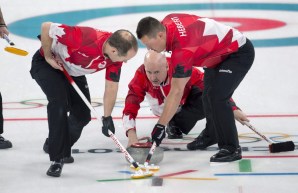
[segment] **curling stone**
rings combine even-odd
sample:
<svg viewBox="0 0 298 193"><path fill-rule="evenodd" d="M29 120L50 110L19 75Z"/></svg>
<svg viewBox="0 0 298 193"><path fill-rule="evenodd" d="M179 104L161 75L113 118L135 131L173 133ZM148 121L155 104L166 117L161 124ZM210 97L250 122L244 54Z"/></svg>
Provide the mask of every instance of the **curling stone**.
<svg viewBox="0 0 298 193"><path fill-rule="evenodd" d="M141 164L143 164L146 160L147 157L149 153L150 147L151 149L152 143L148 141L147 142L141 143L137 143L130 145L132 146L127 148L128 153L132 156L135 161ZM164 152L162 148L160 147L156 147L152 157L151 158L149 164L155 164L155 165L159 163L163 160Z"/></svg>

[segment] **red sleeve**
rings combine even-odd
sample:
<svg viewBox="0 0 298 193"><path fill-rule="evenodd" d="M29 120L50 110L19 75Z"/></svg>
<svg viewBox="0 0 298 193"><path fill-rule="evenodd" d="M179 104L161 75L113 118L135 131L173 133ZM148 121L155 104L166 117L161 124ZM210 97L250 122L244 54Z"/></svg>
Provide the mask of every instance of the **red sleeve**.
<svg viewBox="0 0 298 193"><path fill-rule="evenodd" d="M108 80L115 82L119 82L121 73L122 62L119 62L115 63L107 67L106 70L105 79Z"/></svg>
<svg viewBox="0 0 298 193"><path fill-rule="evenodd" d="M236 110L240 109L241 108L237 107L235 102L231 97L230 99L230 103L233 111Z"/></svg>
<svg viewBox="0 0 298 193"><path fill-rule="evenodd" d="M142 66L140 66L136 72L134 77L130 82L128 86L129 88L129 90L125 100L125 106L123 111L123 115L129 115L129 119L136 119L136 117L140 108L140 103L143 101L146 94L147 88L147 80L143 64Z"/></svg>

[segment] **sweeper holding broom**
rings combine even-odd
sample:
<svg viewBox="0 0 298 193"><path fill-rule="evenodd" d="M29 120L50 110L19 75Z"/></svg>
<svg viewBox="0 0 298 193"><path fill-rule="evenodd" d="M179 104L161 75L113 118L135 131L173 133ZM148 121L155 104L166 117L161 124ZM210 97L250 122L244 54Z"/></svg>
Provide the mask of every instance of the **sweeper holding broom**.
<svg viewBox="0 0 298 193"><path fill-rule="evenodd" d="M90 95L87 80L85 75L100 71L105 69L105 80L99 86L105 87L104 100L104 114L102 117L102 131L105 136L110 137L110 132L114 134L115 130L111 115L116 99L122 63L127 61L136 55L138 48L136 39L132 33L126 30L118 30L113 33L100 30L89 27L79 26L70 26L63 24L48 22L44 22L41 27L41 48L37 50L33 57L30 73L47 97L48 101L47 107L49 131L49 156L52 163L47 171L47 175L55 177L60 177L64 162L64 158L71 156L71 146L78 140L85 125L87 125L91 119L90 110L72 86L74 82L81 91L89 103L90 101ZM71 84L64 74L69 74L72 78Z"/></svg>

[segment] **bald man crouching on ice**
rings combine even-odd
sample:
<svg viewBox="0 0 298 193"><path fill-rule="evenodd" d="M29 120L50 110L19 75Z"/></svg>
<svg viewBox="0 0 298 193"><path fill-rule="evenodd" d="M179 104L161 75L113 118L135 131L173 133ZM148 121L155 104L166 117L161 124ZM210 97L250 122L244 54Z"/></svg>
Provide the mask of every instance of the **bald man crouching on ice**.
<svg viewBox="0 0 298 193"><path fill-rule="evenodd" d="M140 103L146 98L154 115L160 116L163 110L165 102L171 86L171 71L170 58L168 58L163 54L150 50L145 54L144 63L137 70L133 78L128 85L129 89L125 102L125 106L123 112L123 123L128 139L128 146L139 142L138 140L136 126L136 118L140 107ZM204 75L198 68L192 68L192 73L190 79L185 86L184 93L176 113L167 126L166 132L169 139L179 139L183 138L183 134L188 134L198 121L204 119L205 117L202 100L202 93L204 88L203 79ZM195 140L187 145L188 150L204 149L212 145L218 143L214 131L207 120L205 129L201 133ZM235 119L240 122L245 121L249 121L246 116L236 105L234 101L230 98L230 103L234 113Z"/></svg>

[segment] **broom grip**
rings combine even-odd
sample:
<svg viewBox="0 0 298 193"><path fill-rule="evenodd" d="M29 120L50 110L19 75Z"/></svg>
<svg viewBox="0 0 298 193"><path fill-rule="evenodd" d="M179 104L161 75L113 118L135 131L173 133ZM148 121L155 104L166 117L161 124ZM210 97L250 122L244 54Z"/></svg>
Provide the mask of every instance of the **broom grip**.
<svg viewBox="0 0 298 193"><path fill-rule="evenodd" d="M253 126L249 123L250 122L245 121L243 123L257 134L260 136L269 143L271 144L274 143L273 141L262 134Z"/></svg>
<svg viewBox="0 0 298 193"><path fill-rule="evenodd" d="M82 92L74 81L73 79L68 73L62 65L64 75L65 75L69 82L74 88L84 102L88 107L90 110L95 116L97 120L101 123L101 119L99 115L95 109L92 106L88 100ZM132 157L127 151L123 145L121 143L111 131L109 131L110 137L115 143L118 146L121 151L129 161L136 169L140 167L138 165Z"/></svg>

